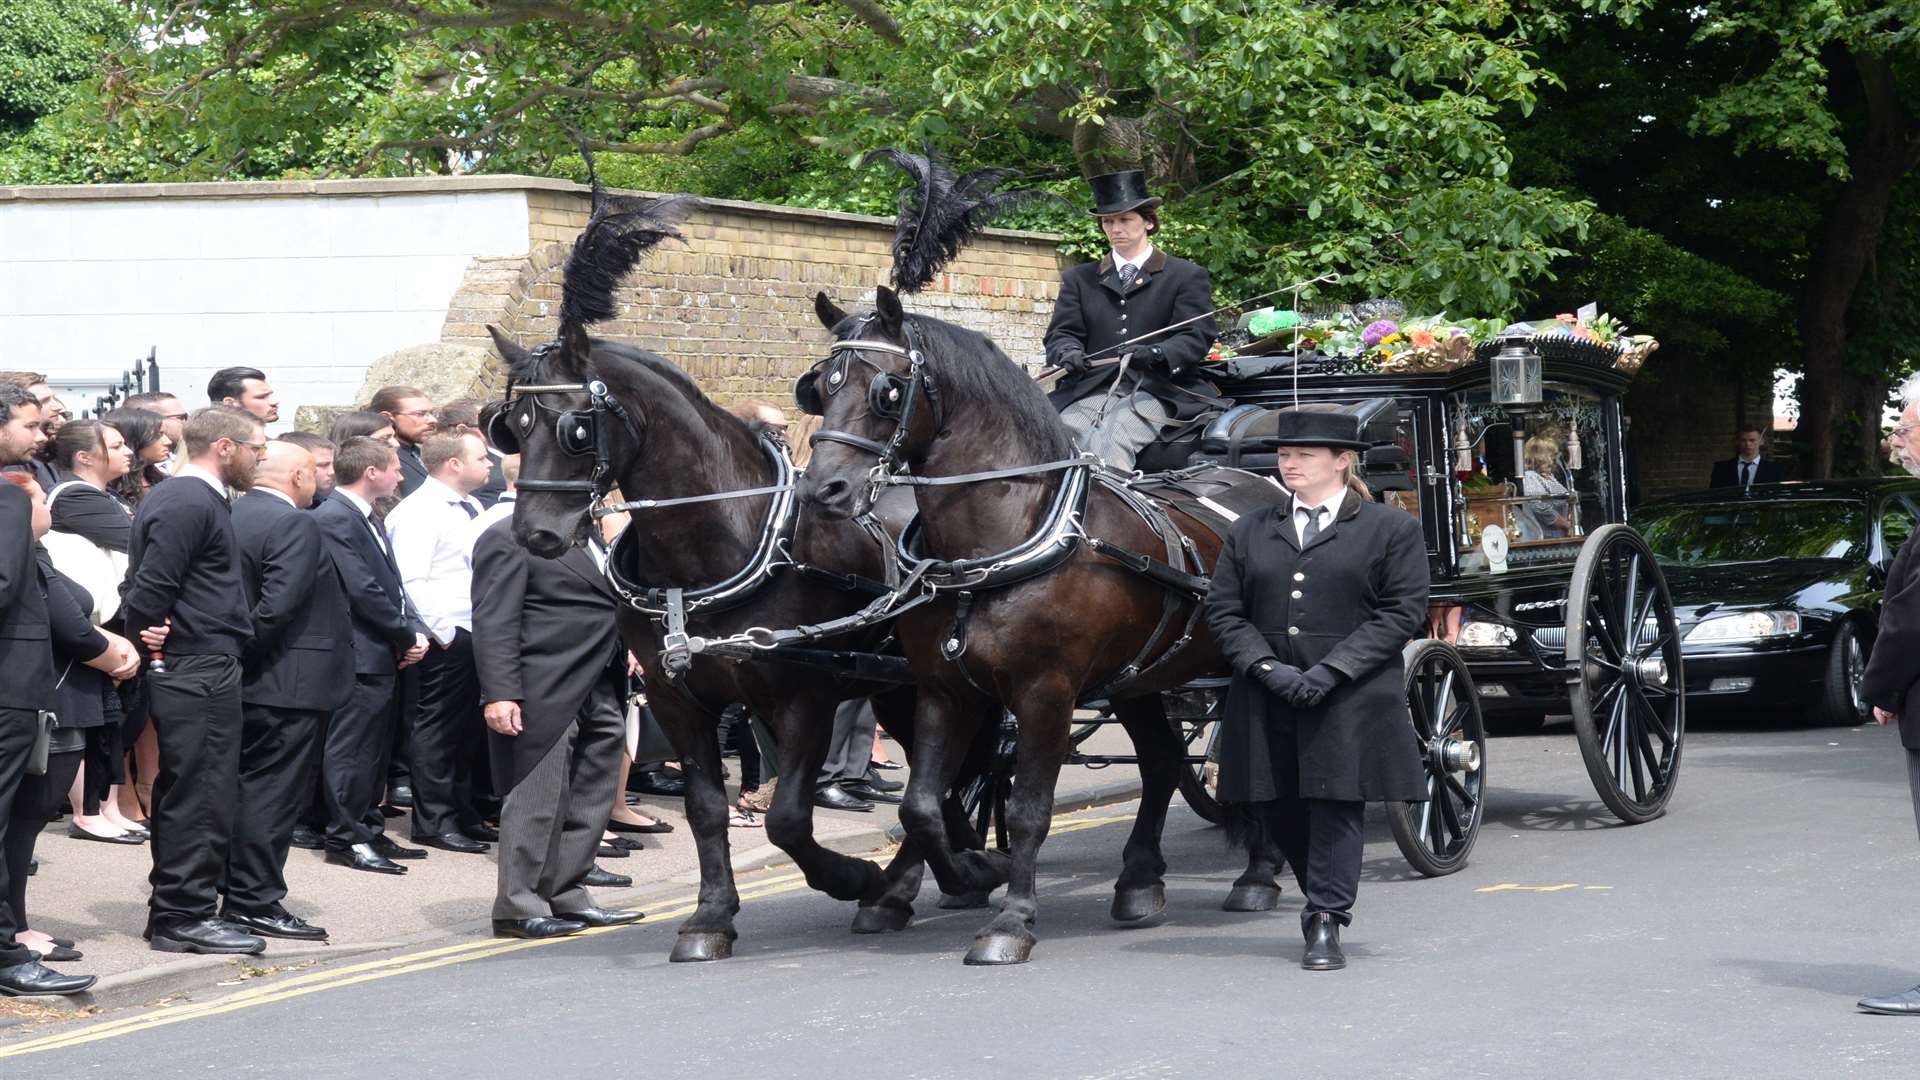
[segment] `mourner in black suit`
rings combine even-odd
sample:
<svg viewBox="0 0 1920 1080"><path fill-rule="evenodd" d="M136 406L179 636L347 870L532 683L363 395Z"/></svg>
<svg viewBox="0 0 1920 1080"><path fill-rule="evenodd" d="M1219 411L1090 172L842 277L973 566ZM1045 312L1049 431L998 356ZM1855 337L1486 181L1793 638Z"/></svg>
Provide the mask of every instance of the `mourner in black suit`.
<svg viewBox="0 0 1920 1080"><path fill-rule="evenodd" d="M419 389L403 386L387 386L376 392L369 405L370 410L386 415L391 422L398 441L402 479L398 492L402 497L412 494L429 475L422 456L422 444L439 428L431 399Z"/></svg>
<svg viewBox="0 0 1920 1080"><path fill-rule="evenodd" d="M326 854L328 861L367 871L395 874L406 872L394 859L425 857L420 849L404 848L386 836L379 805L396 723L396 673L419 659L426 649L423 624L413 615L379 524L372 519L372 504L391 495L401 481L397 454L384 441L356 436L339 445L335 456L336 490L313 514L329 559L342 586L350 614L353 672L348 700L335 710L327 725L322 750L322 782L327 803Z"/></svg>
<svg viewBox="0 0 1920 1080"><path fill-rule="evenodd" d="M344 592L313 516L305 511L316 490L312 453L291 442L272 441L251 490L234 503L233 520L241 556L242 577L251 611L252 637L243 660L242 702L244 715L236 822L224 889L223 917L263 936L316 940L326 938L326 931L289 913L282 903L288 892L284 872L292 831L310 792L325 720L349 700L353 686L352 635Z"/></svg>
<svg viewBox="0 0 1920 1080"><path fill-rule="evenodd" d="M1758 426L1744 426L1737 434L1736 457L1714 463L1710 478L1710 487L1745 487L1757 484L1771 484L1785 481L1785 470L1781 464L1761 457L1764 434Z"/></svg>
<svg viewBox="0 0 1920 1080"><path fill-rule="evenodd" d="M258 954L265 942L218 918L218 890L225 875L234 824L242 727L240 659L253 632L228 499L230 490L246 491L267 439L258 417L228 406L210 406L194 414L186 428L188 464L143 499L134 522L123 610L128 637L164 658L149 670L150 711L159 740L160 774L153 790L151 899L147 935L156 951Z"/></svg>
<svg viewBox="0 0 1920 1080"><path fill-rule="evenodd" d="M1092 177L1097 215L1113 249L1097 263L1074 266L1064 274L1044 342L1048 364L1067 370L1049 396L1081 446L1118 468L1131 469L1136 455L1170 419L1189 419L1213 404L1217 394L1196 372L1215 334L1209 274L1196 264L1156 249L1148 239L1158 228L1158 198L1147 195L1143 173L1134 171ZM1113 389L1122 365L1095 361L1116 359L1130 354L1124 383ZM1157 331L1182 323L1183 328L1155 335Z"/></svg>
<svg viewBox="0 0 1920 1080"><path fill-rule="evenodd" d="M624 742L625 651L614 624L615 597L603 573L600 550L576 548L557 560L533 558L513 540L511 519L496 522L481 533L472 556L473 647L489 731L496 789L506 793L501 815L498 885L493 911L495 934L517 937L549 937L639 919L639 912L613 912L595 907L584 886L616 795Z"/></svg>
<svg viewBox="0 0 1920 1080"><path fill-rule="evenodd" d="M1367 448L1352 414L1330 407L1283 410L1280 417L1280 474L1295 495L1289 503L1241 517L1232 528L1212 578L1205 614L1234 672L1219 738L1219 794L1232 830L1252 842L1276 841L1297 875L1306 901L1302 917L1308 944L1303 966L1315 971L1344 967L1337 930L1349 924L1360 877L1364 803L1425 800L1425 776L1404 701L1402 649L1424 626L1429 585L1425 547L1418 518L1367 499L1348 486L1353 451Z"/></svg>

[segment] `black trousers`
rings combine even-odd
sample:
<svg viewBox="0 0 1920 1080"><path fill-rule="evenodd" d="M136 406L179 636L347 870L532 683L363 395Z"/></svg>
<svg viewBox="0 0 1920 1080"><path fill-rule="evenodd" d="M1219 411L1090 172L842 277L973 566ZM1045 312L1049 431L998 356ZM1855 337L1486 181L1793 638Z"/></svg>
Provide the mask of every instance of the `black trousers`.
<svg viewBox="0 0 1920 1080"><path fill-rule="evenodd" d="M292 831L310 794L325 714L318 711L295 710L245 703L239 766L238 802L223 891L226 909L248 914L273 915L285 913L280 904L287 894L284 872Z"/></svg>
<svg viewBox="0 0 1920 1080"><path fill-rule="evenodd" d="M0 832L11 834L15 807L34 739L37 721L37 710L0 707ZM13 878L9 866L11 859L0 860L0 968L28 962L31 958L27 949L17 943L14 936L24 928L24 912L15 913L9 898L14 893ZM36 832L41 823L35 823Z"/></svg>
<svg viewBox="0 0 1920 1080"><path fill-rule="evenodd" d="M390 733L390 747L386 772L386 786L411 786L411 735L419 705L420 665L415 665L398 672L395 680L396 712L394 723Z"/></svg>
<svg viewBox="0 0 1920 1080"><path fill-rule="evenodd" d="M15 934L31 926L26 903L28 874L36 842L47 822L64 803L82 763L84 751L77 750L49 755L48 771L41 776L25 775L19 785L0 845L4 850L4 872L8 890L0 899L12 912Z"/></svg>
<svg viewBox="0 0 1920 1080"><path fill-rule="evenodd" d="M1273 836L1295 873L1304 896L1303 927L1313 914L1328 913L1342 926L1349 925L1359 884L1364 844L1363 830L1365 802L1356 801L1286 798L1269 803Z"/></svg>
<svg viewBox="0 0 1920 1080"><path fill-rule="evenodd" d="M361 673L354 676L354 688L347 703L328 718L322 739L321 778L326 804L325 844L329 849L344 850L355 844L368 843L384 832L384 820L378 807L386 783L396 714L395 675Z"/></svg>
<svg viewBox="0 0 1920 1080"><path fill-rule="evenodd" d="M211 655L168 657L166 673L149 672L150 709L159 744L159 774L154 786L150 845L152 860L149 928L217 916L219 889L225 876L236 811L241 738L244 721L241 703L241 669L237 657Z"/></svg>
<svg viewBox="0 0 1920 1080"><path fill-rule="evenodd" d="M479 824L482 819L474 804L474 763L483 759L485 732L477 673L474 666L470 632L460 629L447 647L431 646L420 664L420 700L412 734L413 835L420 837L446 834Z"/></svg>

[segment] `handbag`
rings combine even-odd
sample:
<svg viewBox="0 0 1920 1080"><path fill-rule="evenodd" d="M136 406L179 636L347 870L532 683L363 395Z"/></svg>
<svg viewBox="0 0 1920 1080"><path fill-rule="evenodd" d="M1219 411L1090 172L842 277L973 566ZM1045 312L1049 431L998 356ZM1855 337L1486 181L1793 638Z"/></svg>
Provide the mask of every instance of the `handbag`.
<svg viewBox="0 0 1920 1080"><path fill-rule="evenodd" d="M635 693L629 696L626 713L626 746L629 757L635 765L649 764L677 760L679 756L662 728L652 715L644 694Z"/></svg>
<svg viewBox="0 0 1920 1080"><path fill-rule="evenodd" d="M127 554L97 544L77 534L51 530L41 540L57 570L89 593L94 605L90 615L95 626L106 626L117 612L120 602L120 590L127 573L129 562ZM70 480L55 486L45 499L50 510L59 493L84 481Z"/></svg>

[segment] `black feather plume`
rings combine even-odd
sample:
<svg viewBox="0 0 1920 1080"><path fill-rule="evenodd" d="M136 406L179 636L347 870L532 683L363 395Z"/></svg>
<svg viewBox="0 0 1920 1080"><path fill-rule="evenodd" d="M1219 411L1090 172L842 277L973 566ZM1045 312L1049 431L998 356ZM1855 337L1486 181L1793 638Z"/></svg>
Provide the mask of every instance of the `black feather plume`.
<svg viewBox="0 0 1920 1080"><path fill-rule="evenodd" d="M887 160L911 177L914 183L900 193L893 256L892 285L902 293L914 293L930 284L937 273L998 216L1014 208L1058 197L1034 188L995 193L994 189L1018 173L1012 168L985 168L957 176L946 163L931 155L917 155L888 147L868 152L857 165L862 168L877 158Z"/></svg>
<svg viewBox="0 0 1920 1080"><path fill-rule="evenodd" d="M593 181L593 211L587 224L576 241L565 267L561 307L562 332L611 318L618 312L613 296L618 283L634 267L645 252L666 239L684 239L676 226L700 205L699 200L690 196L645 197L611 196L595 177Z"/></svg>

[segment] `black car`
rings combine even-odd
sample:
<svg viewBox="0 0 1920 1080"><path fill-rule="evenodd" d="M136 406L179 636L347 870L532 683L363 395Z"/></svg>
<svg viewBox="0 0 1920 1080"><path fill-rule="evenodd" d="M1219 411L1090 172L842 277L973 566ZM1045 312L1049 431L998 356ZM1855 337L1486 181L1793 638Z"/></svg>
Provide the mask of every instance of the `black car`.
<svg viewBox="0 0 1920 1080"><path fill-rule="evenodd" d="M1859 681L1877 629L1886 569L1920 514L1920 479L1901 477L1714 489L1652 502L1633 512L1632 523L1650 544L1667 577L1682 643L1688 700L1703 705L1722 703L1757 709L1788 708L1826 724L1856 724L1870 719L1870 709L1858 694Z"/></svg>

